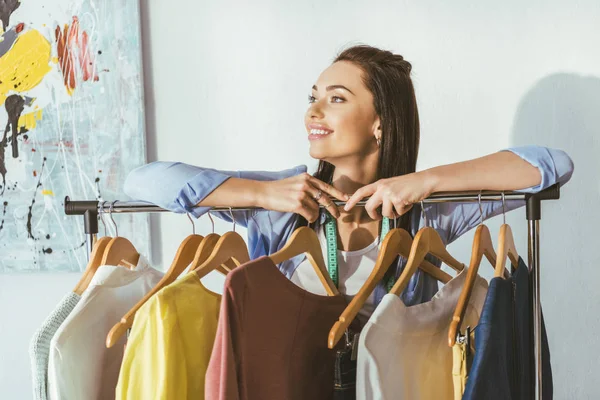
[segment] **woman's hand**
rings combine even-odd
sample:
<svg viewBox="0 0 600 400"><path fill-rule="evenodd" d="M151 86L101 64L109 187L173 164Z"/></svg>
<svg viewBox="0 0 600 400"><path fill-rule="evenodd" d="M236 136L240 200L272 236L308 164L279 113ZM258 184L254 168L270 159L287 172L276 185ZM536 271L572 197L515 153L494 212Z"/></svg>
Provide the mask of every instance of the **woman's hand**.
<svg viewBox="0 0 600 400"><path fill-rule="evenodd" d="M259 205L266 209L284 212L293 212L301 215L312 223L318 218L319 212L319 204L325 206L330 213L337 219L340 213L336 205L332 202L332 197L341 201L348 201L349 195L345 194L339 190L306 173L280 180L256 182L261 185Z"/></svg>
<svg viewBox="0 0 600 400"><path fill-rule="evenodd" d="M425 171L412 173L401 176L378 180L357 190L348 201L344 207L345 211L351 210L356 204L359 201L365 197L371 196L365 206L366 211L372 219L377 220L382 219L377 210L380 205L382 208L382 215L389 218L394 218L407 212L411 209L413 204L418 202L427 197L432 193L434 189L435 181L432 176Z"/></svg>

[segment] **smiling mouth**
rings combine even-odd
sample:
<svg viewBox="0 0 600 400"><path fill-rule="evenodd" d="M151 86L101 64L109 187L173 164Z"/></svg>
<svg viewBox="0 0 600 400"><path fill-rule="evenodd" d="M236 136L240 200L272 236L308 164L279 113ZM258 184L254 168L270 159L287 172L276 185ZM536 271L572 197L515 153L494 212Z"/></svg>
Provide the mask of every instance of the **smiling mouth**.
<svg viewBox="0 0 600 400"><path fill-rule="evenodd" d="M330 135L334 131L323 129L310 129L309 135L308 136L309 140L317 140L322 139Z"/></svg>

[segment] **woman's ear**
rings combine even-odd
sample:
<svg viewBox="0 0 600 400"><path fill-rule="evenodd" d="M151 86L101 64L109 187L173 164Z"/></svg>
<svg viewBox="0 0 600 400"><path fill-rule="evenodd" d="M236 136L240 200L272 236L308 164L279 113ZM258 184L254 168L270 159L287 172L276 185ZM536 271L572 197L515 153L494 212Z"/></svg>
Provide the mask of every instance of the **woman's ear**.
<svg viewBox="0 0 600 400"><path fill-rule="evenodd" d="M375 137L380 138L382 133L381 127L381 123L379 118L378 116L374 122L372 130Z"/></svg>

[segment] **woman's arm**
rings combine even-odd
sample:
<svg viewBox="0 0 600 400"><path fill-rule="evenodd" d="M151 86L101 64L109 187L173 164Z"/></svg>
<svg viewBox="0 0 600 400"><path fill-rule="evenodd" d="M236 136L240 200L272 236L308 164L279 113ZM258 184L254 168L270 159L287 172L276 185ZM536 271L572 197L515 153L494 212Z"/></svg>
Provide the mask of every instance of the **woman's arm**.
<svg viewBox="0 0 600 400"><path fill-rule="evenodd" d="M472 160L432 168L422 172L430 182L430 192L458 191L481 190L514 190L534 193L544 189L557 182L564 184L569 180L573 171L573 163L565 152L558 150L535 146L526 146L502 151Z"/></svg>
<svg viewBox="0 0 600 400"><path fill-rule="evenodd" d="M255 181L263 181L283 179L306 172L306 166L302 165L291 169L273 172L267 171L224 171L201 167L178 162L157 161L139 167L130 172L125 180L124 191L130 198L151 203L177 213L188 213L198 218L210 210L211 206L220 205L235 207L256 206L256 191L252 186ZM254 212L236 211L234 215L236 222L243 226L247 226L247 221ZM212 212L210 213L228 221L232 220L228 212Z"/></svg>
<svg viewBox="0 0 600 400"><path fill-rule="evenodd" d="M511 190L526 193L536 193L556 183L563 185L571 178L574 169L572 160L564 151L537 146L524 146L514 148L477 159L438 167L398 177L383 179L358 190L348 202L345 209L350 210L357 201L367 196L371 197L366 206L367 211L373 218L377 218L377 207L381 206L384 216L393 217L392 210L399 214L404 214L416 203L434 192L444 191L491 190ZM477 203L441 203L424 206L428 224L437 230L446 244L450 243L484 220L502 213L503 206L501 201L482 203L483 216ZM506 201L505 211L511 211L524 205L524 201Z"/></svg>
<svg viewBox="0 0 600 400"><path fill-rule="evenodd" d="M337 218L339 211L331 199L346 200L346 195L338 190L306 173L306 166L302 165L295 168L277 172L261 171L222 171L180 163L168 162L153 162L133 170L128 176L124 185L126 194L132 198L152 203L178 213L189 213L198 218L215 206L246 207L258 207L274 211L299 213L309 221L314 221L319 214L319 203L327 207L331 214ZM258 210L232 212L236 222L246 227L249 220ZM222 219L232 222L230 211L210 212Z"/></svg>

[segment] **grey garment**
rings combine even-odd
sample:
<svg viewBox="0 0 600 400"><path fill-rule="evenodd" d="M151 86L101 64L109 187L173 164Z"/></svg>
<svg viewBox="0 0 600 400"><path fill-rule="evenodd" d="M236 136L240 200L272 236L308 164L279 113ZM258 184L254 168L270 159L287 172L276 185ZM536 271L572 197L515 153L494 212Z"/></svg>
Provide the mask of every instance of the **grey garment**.
<svg viewBox="0 0 600 400"><path fill-rule="evenodd" d="M78 303L82 297L72 291L63 298L34 334L31 340L29 348L29 353L31 362L32 374L33 400L47 400L47 375L49 359L49 352L51 340L58 329Z"/></svg>

